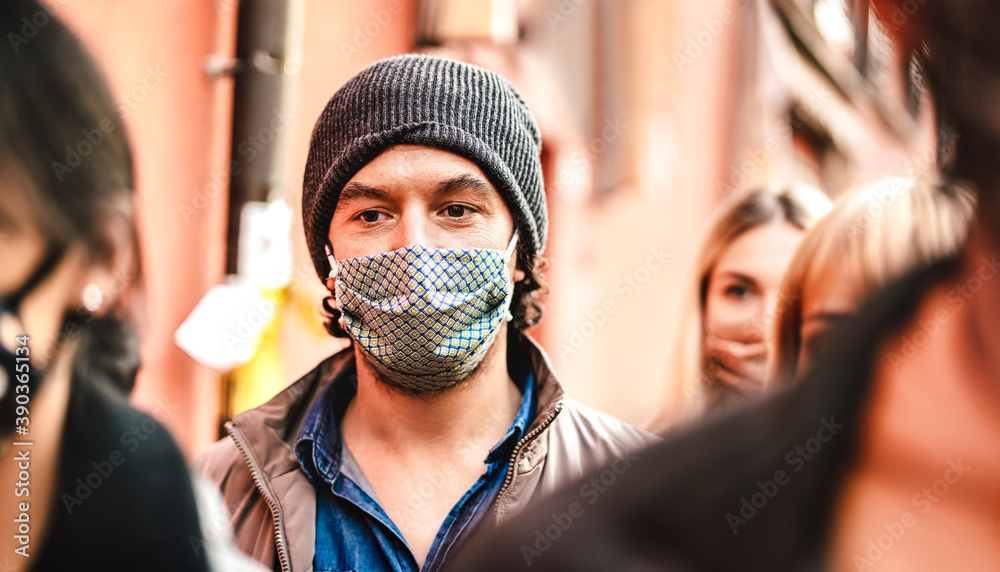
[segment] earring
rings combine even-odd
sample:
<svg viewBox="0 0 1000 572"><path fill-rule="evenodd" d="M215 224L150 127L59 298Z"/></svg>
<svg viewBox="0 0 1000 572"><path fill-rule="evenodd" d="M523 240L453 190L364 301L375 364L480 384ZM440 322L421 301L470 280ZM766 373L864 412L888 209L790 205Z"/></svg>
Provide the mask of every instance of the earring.
<svg viewBox="0 0 1000 572"><path fill-rule="evenodd" d="M103 293L100 287L94 283L89 283L84 287L82 294L82 302L85 309L91 313L97 312L103 304Z"/></svg>

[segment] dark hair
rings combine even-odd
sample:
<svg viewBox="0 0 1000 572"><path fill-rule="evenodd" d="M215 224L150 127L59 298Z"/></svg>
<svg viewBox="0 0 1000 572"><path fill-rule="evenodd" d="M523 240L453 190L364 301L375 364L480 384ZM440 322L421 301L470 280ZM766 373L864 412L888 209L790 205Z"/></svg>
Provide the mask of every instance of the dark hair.
<svg viewBox="0 0 1000 572"><path fill-rule="evenodd" d="M544 271L548 263L542 256L527 254L525 244L519 242L517 248L518 265L525 271L525 278L515 284L511 305L512 325L519 331L527 330L540 322L544 313L544 302L549 290ZM324 327L331 336L342 338L350 338L349 334L340 326L341 311L336 308L333 295L324 297L321 312L324 318Z"/></svg>
<svg viewBox="0 0 1000 572"><path fill-rule="evenodd" d="M123 199L130 201L134 186L133 161L125 127L101 71L81 43L47 8L32 0L6 0L0 4L0 31L9 44L0 50L0 177L15 184L4 185L4 200L24 200L50 248L77 243L85 246L93 262L107 261L113 247L104 229L108 214ZM138 362L134 331L125 308L113 308L102 316L69 316L62 336L79 335L82 341L75 357L74 372L87 372L88 377L105 377L123 389L130 389ZM133 288L139 269L135 260L136 276L118 277Z"/></svg>

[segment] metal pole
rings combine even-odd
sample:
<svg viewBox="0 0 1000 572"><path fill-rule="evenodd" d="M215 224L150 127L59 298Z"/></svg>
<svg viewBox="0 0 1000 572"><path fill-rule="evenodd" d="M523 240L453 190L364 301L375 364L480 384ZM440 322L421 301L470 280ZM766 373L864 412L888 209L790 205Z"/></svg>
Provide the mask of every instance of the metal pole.
<svg viewBox="0 0 1000 572"><path fill-rule="evenodd" d="M280 199L287 146L294 115L290 94L293 79L301 69L301 42L303 23L303 0L243 0L239 3L236 60L228 71L235 75L227 239L226 274L235 274L237 270L241 210L247 202Z"/></svg>

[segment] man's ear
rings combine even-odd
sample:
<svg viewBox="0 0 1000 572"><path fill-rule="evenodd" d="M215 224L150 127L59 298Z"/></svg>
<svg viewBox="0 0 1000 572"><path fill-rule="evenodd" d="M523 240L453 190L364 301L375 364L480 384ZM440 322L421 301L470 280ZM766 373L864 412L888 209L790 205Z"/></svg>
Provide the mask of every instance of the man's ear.
<svg viewBox="0 0 1000 572"><path fill-rule="evenodd" d="M513 271L511 275L513 280L515 283L523 281L526 277L526 273L521 264L521 259L516 250L513 259L514 263L514 267Z"/></svg>

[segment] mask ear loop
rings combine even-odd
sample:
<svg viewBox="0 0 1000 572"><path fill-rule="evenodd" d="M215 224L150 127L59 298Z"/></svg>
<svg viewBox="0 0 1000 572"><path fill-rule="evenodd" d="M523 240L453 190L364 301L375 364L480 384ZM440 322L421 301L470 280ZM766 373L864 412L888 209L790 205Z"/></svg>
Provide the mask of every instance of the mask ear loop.
<svg viewBox="0 0 1000 572"><path fill-rule="evenodd" d="M515 230L505 251L505 256L508 263L517 243L519 237L517 231Z"/></svg>
<svg viewBox="0 0 1000 572"><path fill-rule="evenodd" d="M519 238L517 230L515 230L505 251L505 260L509 263L514 252ZM510 311L510 305L513 299L513 293L507 301L505 312L505 321L510 322L514 319Z"/></svg>
<svg viewBox="0 0 1000 572"><path fill-rule="evenodd" d="M328 240L324 247L331 270L325 282L327 289L334 293L335 281L339 273L338 266L333 256L332 248Z"/></svg>
<svg viewBox="0 0 1000 572"><path fill-rule="evenodd" d="M333 302L341 314L338 321L341 328L347 332L347 325L343 313L337 300L335 288L336 284L336 280L339 274L339 268L332 252L332 246L328 239L324 246L328 261L331 269L325 283L326 286L333 296Z"/></svg>

